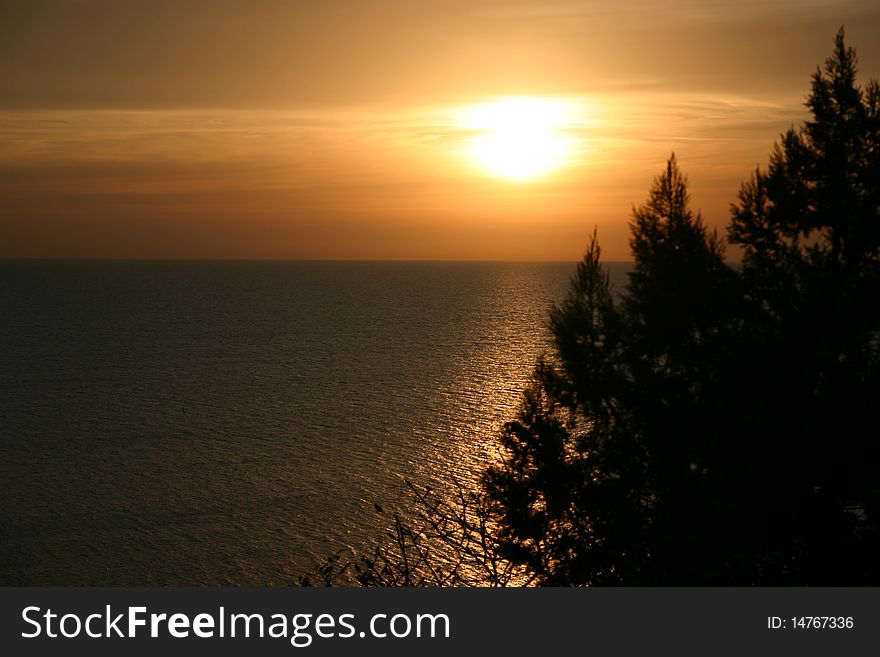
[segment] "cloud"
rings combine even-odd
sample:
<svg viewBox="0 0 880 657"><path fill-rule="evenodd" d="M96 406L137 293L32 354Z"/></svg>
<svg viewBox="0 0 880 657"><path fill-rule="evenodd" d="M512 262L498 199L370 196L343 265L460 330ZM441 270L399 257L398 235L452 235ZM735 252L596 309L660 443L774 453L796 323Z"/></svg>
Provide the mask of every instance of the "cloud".
<svg viewBox="0 0 880 657"><path fill-rule="evenodd" d="M836 1L722 2L695 0L662 3L634 0L617 2L424 0L376 0L372 2L285 2L258 0L246 3L218 0L209 4L155 0L70 2L37 0L4 4L0 18L0 107L11 109L83 108L88 109L231 108L285 109L368 104L379 99L392 103L452 102L483 93L577 93L611 89L634 80L659 80L667 90L749 90L803 85L803 77L826 56L835 30L845 22L868 70L880 69L880 54L873 38L880 26L880 6L861 0Z"/></svg>

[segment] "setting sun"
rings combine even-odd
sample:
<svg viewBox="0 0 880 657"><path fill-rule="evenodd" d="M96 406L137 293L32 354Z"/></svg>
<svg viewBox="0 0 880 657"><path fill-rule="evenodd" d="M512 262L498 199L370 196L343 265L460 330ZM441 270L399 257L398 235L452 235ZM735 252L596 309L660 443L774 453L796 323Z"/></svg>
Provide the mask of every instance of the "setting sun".
<svg viewBox="0 0 880 657"><path fill-rule="evenodd" d="M475 132L466 149L466 155L483 170L491 175L507 179L524 181L540 178L559 168L571 155L574 138L564 132L571 120L571 109L565 102L552 99L518 97L504 99L479 105L464 112L464 127Z"/></svg>

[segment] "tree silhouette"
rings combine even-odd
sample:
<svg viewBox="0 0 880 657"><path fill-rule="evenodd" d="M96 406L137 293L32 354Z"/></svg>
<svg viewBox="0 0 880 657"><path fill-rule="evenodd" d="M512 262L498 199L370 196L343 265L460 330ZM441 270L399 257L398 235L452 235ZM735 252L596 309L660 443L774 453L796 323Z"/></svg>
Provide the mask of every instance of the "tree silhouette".
<svg viewBox="0 0 880 657"><path fill-rule="evenodd" d="M499 519L501 541L510 560L528 566L543 584L648 584L861 583L877 581L878 444L876 407L880 394L880 166L878 127L880 92L875 81L862 90L856 84L856 57L840 30L831 59L814 75L807 103L813 119L781 136L766 172L760 170L742 187L729 230L729 240L744 250L742 269L726 267L721 242L688 207L687 183L673 157L650 191L646 204L633 210L631 247L636 262L627 287L616 297L603 270L595 233L563 304L551 313L555 352L539 364L518 418L503 431L504 462L488 471L484 482Z"/></svg>
<svg viewBox="0 0 880 657"><path fill-rule="evenodd" d="M733 209L729 241L744 247L743 278L750 307L742 342L766 364L749 399L764 420L761 441L776 452L768 465L787 465L785 487L778 487L788 513L778 513L772 537L785 562L785 579L819 583L877 581L878 571L872 551L878 548L878 480L873 466L879 458L875 411L880 394L880 107L880 89L874 80L863 89L856 85L856 55L845 43L843 29L836 35L834 53L814 75L807 105L813 117L800 128L787 131L773 150L767 172L758 170L744 186Z"/></svg>
<svg viewBox="0 0 880 657"><path fill-rule="evenodd" d="M652 186L645 204L633 209L630 227L634 268L623 290L612 290L595 231L564 301L551 311L552 351L539 362L516 419L506 424L501 437L503 460L485 473L482 490L459 494L460 507L415 489L418 512L408 519L396 515L391 544L353 561L330 560L304 582L336 583L348 573L363 585L504 585L873 584L880 582L880 480L875 471L880 458L877 409L880 398L880 87L874 80L861 89L856 83L856 57L840 30L826 65L814 74L807 104L813 118L781 135L766 171L759 169L741 188L728 230L728 241L742 249L742 267L726 266L722 242L689 207L686 179L673 156Z"/></svg>
<svg viewBox="0 0 880 657"><path fill-rule="evenodd" d="M600 262L600 251L595 234L572 282L569 296L550 316L556 351L555 358L540 363L518 419L506 425L502 439L508 459L488 472L485 485L500 514L502 534L512 560L528 563L544 584L668 583L702 580L715 533L706 529L713 519L705 474L712 456L707 438L715 419L716 391L713 387L721 341L730 322L735 274L724 264L721 243L689 209L686 180L672 157L654 184L646 204L633 210L631 244L636 264L625 293L615 298Z"/></svg>

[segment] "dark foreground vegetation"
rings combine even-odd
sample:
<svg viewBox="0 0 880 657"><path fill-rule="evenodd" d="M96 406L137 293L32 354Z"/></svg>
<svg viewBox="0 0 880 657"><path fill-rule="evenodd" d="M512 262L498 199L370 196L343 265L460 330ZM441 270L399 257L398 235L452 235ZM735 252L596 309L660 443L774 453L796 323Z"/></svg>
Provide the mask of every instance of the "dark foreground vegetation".
<svg viewBox="0 0 880 657"><path fill-rule="evenodd" d="M451 499L415 487L412 516L392 516L390 538L362 557L336 556L302 581L311 584L357 583L368 585L856 585L880 583L880 423L880 88L875 80L860 88L856 81L856 57L839 32L831 58L814 74L807 104L812 118L781 136L765 169L758 169L740 190L725 240L707 230L699 214L689 208L686 178L672 157L631 220L631 245L635 266L625 290L611 291L595 234L573 278L566 300L550 314L555 349L539 363L517 418L506 425L501 436L503 460L485 472L481 488ZM742 255L741 267L724 263L726 244Z"/></svg>

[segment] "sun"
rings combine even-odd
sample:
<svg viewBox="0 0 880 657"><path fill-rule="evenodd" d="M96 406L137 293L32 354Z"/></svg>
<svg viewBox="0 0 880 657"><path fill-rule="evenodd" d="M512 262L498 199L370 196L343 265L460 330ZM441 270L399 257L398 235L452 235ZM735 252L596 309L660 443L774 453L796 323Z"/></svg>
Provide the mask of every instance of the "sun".
<svg viewBox="0 0 880 657"><path fill-rule="evenodd" d="M517 181L528 181L543 178L563 165L572 153L574 140L566 131L570 121L570 107L563 101L551 99L523 97L501 99L472 107L463 112L463 126L474 133L466 148L466 156L483 171L496 177Z"/></svg>

